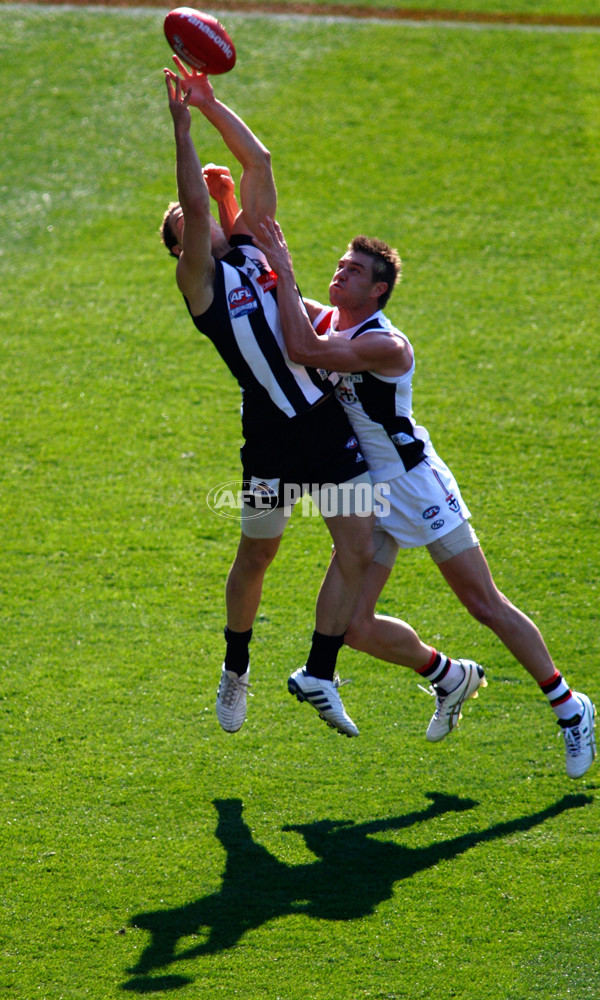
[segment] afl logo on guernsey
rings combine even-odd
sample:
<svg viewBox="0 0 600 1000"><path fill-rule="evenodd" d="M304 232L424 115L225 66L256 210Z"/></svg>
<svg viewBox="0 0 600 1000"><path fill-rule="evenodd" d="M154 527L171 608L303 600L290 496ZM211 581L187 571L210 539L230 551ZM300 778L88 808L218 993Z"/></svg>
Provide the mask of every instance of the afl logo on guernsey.
<svg viewBox="0 0 600 1000"><path fill-rule="evenodd" d="M423 511L422 517L427 520L431 519L441 512L439 506L433 506Z"/></svg>
<svg viewBox="0 0 600 1000"><path fill-rule="evenodd" d="M229 294L228 299L229 310L231 318L237 318L249 314L258 308L258 303L252 291L244 286L232 290Z"/></svg>

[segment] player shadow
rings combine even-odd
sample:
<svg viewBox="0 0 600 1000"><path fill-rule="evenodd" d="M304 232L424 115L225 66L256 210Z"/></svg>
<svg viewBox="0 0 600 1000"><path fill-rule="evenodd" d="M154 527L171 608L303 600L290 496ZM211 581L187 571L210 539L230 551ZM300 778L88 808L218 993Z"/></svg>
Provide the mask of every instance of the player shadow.
<svg viewBox="0 0 600 1000"><path fill-rule="evenodd" d="M277 859L255 841L242 815L243 807L240 799L213 800L218 814L216 834L227 854L221 889L180 907L155 910L133 916L130 925L150 932L150 940L122 989L142 994L174 989L193 981L181 975L153 975L149 974L199 956L217 954L235 946L248 931L280 916L302 913L319 920L351 921L373 913L378 904L392 896L396 884L444 861L455 859L470 848L529 830L568 810L589 804L593 798L583 795L567 795L554 804L535 813L418 848L409 848L390 840L373 839L372 835L401 830L452 812L470 810L479 804L473 800L429 792L429 807L405 815L356 824L350 820L322 820L304 824L284 826L282 830L299 832L316 859L300 865L289 865ZM202 940L189 944L189 939L202 935Z"/></svg>

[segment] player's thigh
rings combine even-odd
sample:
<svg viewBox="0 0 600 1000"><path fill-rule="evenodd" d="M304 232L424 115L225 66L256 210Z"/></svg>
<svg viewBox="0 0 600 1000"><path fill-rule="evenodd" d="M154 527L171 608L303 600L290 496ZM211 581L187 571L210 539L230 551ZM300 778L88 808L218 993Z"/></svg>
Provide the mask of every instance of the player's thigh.
<svg viewBox="0 0 600 1000"><path fill-rule="evenodd" d="M374 535L375 518L373 512L372 492L369 474L356 477L349 483L343 483L333 489L339 491L333 499L337 500L327 509L321 504L320 509L326 525L331 535L341 567L350 560L359 564L365 569L375 554ZM353 487L349 493L347 486Z"/></svg>
<svg viewBox="0 0 600 1000"><path fill-rule="evenodd" d="M466 549L446 560L438 563L438 567L444 578L461 602L478 616L478 608L483 615L486 608L492 606L497 602L502 600L502 596L494 581L488 564L482 549L478 545Z"/></svg>

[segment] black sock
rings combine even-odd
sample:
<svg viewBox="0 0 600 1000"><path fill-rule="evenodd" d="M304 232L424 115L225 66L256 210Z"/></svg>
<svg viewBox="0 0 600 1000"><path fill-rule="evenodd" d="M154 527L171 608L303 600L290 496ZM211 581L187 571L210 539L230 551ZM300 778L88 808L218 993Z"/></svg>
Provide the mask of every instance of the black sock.
<svg viewBox="0 0 600 1000"><path fill-rule="evenodd" d="M235 632L231 630L226 625L224 632L227 645L224 664L226 669L232 671L241 676L247 671L249 663L249 643L252 636L252 629L242 632Z"/></svg>
<svg viewBox="0 0 600 1000"><path fill-rule="evenodd" d="M307 674L326 680L333 680L338 653L344 641L344 635L328 636L315 631L313 633L312 644L306 665Z"/></svg>

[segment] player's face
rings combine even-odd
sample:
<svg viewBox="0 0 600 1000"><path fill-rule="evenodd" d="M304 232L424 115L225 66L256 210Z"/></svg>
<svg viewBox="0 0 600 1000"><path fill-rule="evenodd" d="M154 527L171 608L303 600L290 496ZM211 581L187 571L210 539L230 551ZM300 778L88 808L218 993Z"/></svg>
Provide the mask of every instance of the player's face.
<svg viewBox="0 0 600 1000"><path fill-rule="evenodd" d="M172 229L177 239L177 245L173 247L173 251L178 257L181 250L183 239L184 220L183 211L180 206L178 206L172 210L169 221Z"/></svg>
<svg viewBox="0 0 600 1000"><path fill-rule="evenodd" d="M352 250L348 250L338 263L329 287L330 301L332 305L343 308L356 308L364 306L369 299L374 293L374 285L371 259L368 255Z"/></svg>
<svg viewBox="0 0 600 1000"><path fill-rule="evenodd" d="M230 249L224 233L222 229L211 215L209 218L210 226L211 245L214 254L218 256ZM179 205L172 212L170 216L170 221L171 227L177 238L177 244L173 247L173 251L176 256L180 255L183 245L184 218L183 211Z"/></svg>

